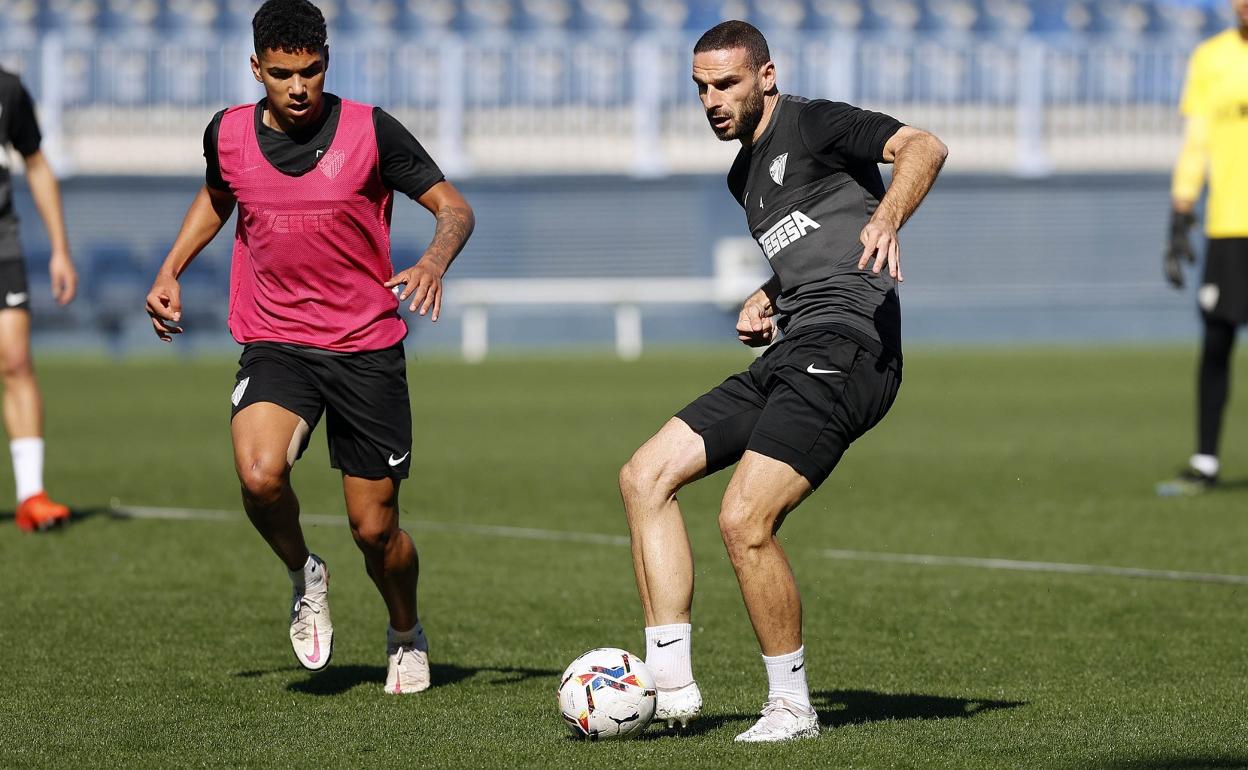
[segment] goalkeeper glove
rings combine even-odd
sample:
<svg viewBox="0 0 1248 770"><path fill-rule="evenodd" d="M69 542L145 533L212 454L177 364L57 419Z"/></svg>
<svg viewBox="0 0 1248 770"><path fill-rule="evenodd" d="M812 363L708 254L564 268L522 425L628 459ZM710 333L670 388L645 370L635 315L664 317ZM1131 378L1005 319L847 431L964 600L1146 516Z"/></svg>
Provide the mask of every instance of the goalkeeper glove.
<svg viewBox="0 0 1248 770"><path fill-rule="evenodd" d="M1182 262L1195 263L1196 257L1189 238L1189 230L1196 222L1195 213L1172 211L1168 245L1164 257L1163 266L1166 279L1173 287L1181 289L1184 285Z"/></svg>

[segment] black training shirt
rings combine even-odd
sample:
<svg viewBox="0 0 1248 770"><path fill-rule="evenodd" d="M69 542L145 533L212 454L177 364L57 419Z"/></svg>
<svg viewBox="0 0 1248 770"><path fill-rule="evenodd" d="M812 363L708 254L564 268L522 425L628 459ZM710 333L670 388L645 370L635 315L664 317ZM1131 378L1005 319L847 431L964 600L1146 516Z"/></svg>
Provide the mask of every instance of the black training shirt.
<svg viewBox="0 0 1248 770"><path fill-rule="evenodd" d="M375 130L382 181L388 188L416 199L445 178L439 168L415 137L397 119L375 106L372 113ZM254 116L256 131L262 153L277 169L288 175L299 176L315 168L317 161L333 141L341 112L341 99L327 92L321 117L316 124L297 132L284 133L263 125L264 99L256 104ZM221 176L218 154L218 133L224 110L215 115L204 132L205 181L209 187L225 191L230 189Z"/></svg>
<svg viewBox="0 0 1248 770"><path fill-rule="evenodd" d="M16 75L0 69L0 260L21 259L21 252L18 237L18 221L12 205L12 187L7 146L10 145L26 158L40 150L41 133L36 119L33 100Z"/></svg>
<svg viewBox="0 0 1248 770"><path fill-rule="evenodd" d="M751 147L742 147L728 175L728 187L746 213L748 226L778 277L780 291L775 303L781 329L788 334L812 326L835 327L873 347L884 347L900 354L900 313L895 281L885 273L877 275L856 266L864 250L858 238L886 192L877 164L881 161L885 144L903 125L892 117L840 103L781 95L761 136Z"/></svg>

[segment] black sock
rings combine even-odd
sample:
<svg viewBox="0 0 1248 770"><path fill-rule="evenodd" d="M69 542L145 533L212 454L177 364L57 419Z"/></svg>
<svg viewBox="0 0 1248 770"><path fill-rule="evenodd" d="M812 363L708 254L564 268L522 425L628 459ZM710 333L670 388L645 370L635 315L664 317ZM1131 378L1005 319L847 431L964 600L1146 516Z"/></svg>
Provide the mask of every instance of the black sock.
<svg viewBox="0 0 1248 770"><path fill-rule="evenodd" d="M1224 410L1229 392L1230 366L1236 331L1235 324L1207 317L1204 323L1204 339L1198 377L1198 453L1216 456L1218 448Z"/></svg>

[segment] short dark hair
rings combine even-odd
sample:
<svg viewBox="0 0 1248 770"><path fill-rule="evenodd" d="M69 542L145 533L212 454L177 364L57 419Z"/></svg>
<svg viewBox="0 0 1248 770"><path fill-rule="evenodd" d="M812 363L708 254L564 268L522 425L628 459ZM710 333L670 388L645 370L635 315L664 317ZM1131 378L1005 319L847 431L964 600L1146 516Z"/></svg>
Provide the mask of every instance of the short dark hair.
<svg viewBox="0 0 1248 770"><path fill-rule="evenodd" d="M319 52L326 48L327 35L325 19L321 11L308 0L267 0L254 15L252 23L255 52L260 54L267 50L276 50L288 53Z"/></svg>
<svg viewBox="0 0 1248 770"><path fill-rule="evenodd" d="M738 20L731 20L720 23L703 34L694 46L694 54L713 51L741 48L746 50L752 67L761 67L771 59L768 45L764 36L757 28L746 22Z"/></svg>

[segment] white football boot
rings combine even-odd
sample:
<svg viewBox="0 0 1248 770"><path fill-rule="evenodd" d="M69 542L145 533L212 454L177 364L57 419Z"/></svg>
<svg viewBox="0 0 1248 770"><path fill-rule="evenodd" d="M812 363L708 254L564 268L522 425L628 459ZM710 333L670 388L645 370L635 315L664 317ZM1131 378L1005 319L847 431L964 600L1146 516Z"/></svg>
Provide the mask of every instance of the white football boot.
<svg viewBox="0 0 1248 770"><path fill-rule="evenodd" d="M396 641L392 629L387 629L387 646L388 668L385 686L385 693L396 695L417 693L429 688L431 684L430 666L428 660L428 643L423 633L408 641Z"/></svg>
<svg viewBox="0 0 1248 770"><path fill-rule="evenodd" d="M657 689L654 722L666 724L667 729L675 729L678 725L682 728L686 727L691 720L699 714L702 706L702 697L696 682L692 682L687 685L673 690Z"/></svg>
<svg viewBox="0 0 1248 770"><path fill-rule="evenodd" d="M318 557L312 555L323 574L323 579L312 585L307 586L302 594L296 590L293 594L289 633L293 649L299 664L310 671L319 671L329 663L332 653L333 630L328 601L329 574L325 563Z"/></svg>
<svg viewBox="0 0 1248 770"><path fill-rule="evenodd" d="M808 711L802 710L782 698L767 701L762 710L762 716L756 724L735 738L735 742L777 742L819 737L820 727L816 713L813 709Z"/></svg>

